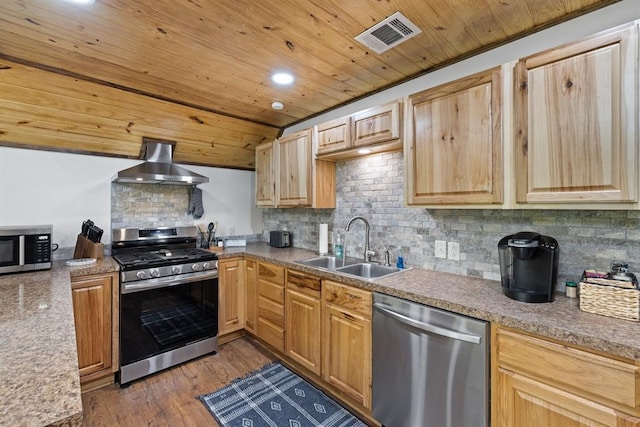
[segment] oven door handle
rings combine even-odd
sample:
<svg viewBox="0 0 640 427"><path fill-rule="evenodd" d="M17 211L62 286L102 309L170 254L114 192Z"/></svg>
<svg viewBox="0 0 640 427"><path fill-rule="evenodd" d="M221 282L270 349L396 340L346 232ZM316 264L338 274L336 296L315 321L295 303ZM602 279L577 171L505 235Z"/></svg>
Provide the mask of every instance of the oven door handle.
<svg viewBox="0 0 640 427"><path fill-rule="evenodd" d="M218 271L216 270L206 272L201 272L184 274L177 277L165 277L140 281L141 282L126 283L122 284L121 291L122 294L126 294L159 288L175 286L183 284L190 283L218 278Z"/></svg>

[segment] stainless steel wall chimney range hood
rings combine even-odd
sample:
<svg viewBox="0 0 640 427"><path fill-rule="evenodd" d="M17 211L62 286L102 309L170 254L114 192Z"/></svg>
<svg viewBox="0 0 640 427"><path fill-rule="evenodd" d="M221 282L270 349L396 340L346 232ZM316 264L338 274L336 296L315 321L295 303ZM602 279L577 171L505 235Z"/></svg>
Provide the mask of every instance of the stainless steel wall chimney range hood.
<svg viewBox="0 0 640 427"><path fill-rule="evenodd" d="M118 172L113 178L111 182L130 183L165 184L176 185L194 185L209 182L209 178L176 165L172 163L172 153L175 142L171 141L159 140L143 137L140 157L147 160L143 163L135 166Z"/></svg>

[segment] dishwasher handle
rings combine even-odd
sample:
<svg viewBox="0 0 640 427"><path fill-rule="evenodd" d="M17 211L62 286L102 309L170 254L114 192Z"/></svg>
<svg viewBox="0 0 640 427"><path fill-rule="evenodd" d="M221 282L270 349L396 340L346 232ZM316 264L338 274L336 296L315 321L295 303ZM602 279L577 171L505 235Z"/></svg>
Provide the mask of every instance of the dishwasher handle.
<svg viewBox="0 0 640 427"><path fill-rule="evenodd" d="M411 318L386 308L378 303L374 303L374 309L378 310L400 322L411 326L428 333L443 336L449 338L474 344L481 344L481 337L479 336L467 334L415 320Z"/></svg>

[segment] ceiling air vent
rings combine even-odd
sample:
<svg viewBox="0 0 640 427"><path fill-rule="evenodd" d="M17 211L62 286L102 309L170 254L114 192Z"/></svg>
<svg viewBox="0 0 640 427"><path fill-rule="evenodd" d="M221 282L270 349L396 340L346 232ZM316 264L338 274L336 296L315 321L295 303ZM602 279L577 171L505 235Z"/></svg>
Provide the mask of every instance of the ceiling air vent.
<svg viewBox="0 0 640 427"><path fill-rule="evenodd" d="M358 35L354 38L356 40L379 54L405 41L422 32L416 25L399 12L394 13L394 14Z"/></svg>

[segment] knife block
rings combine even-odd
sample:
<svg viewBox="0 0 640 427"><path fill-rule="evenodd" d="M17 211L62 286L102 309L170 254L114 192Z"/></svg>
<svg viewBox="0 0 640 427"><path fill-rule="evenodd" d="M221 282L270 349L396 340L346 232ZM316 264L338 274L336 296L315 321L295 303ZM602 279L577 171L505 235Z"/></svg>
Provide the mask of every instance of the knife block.
<svg viewBox="0 0 640 427"><path fill-rule="evenodd" d="M89 258L94 258L98 260L103 259L104 255L104 243L95 243L91 241L83 235L79 234L77 240L75 248L73 257L74 259Z"/></svg>

